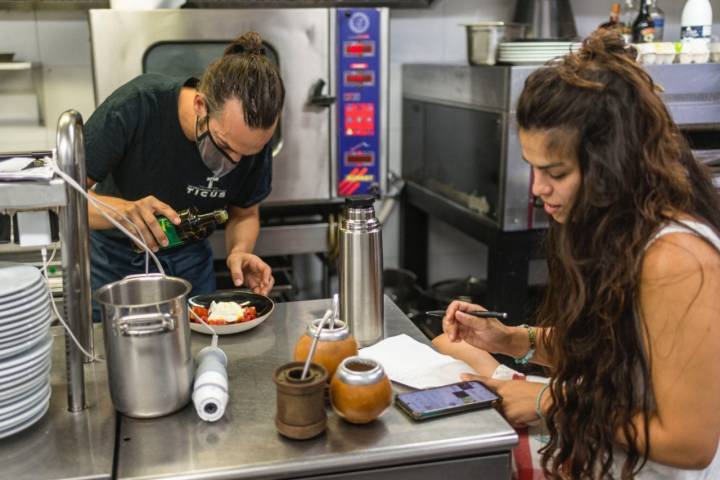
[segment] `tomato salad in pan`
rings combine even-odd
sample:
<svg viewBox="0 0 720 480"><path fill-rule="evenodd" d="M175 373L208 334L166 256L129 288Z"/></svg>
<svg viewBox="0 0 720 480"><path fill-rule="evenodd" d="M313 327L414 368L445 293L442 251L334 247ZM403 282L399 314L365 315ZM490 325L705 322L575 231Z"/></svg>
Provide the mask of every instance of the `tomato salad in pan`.
<svg viewBox="0 0 720 480"><path fill-rule="evenodd" d="M208 308L200 306L190 306L191 310L205 322L209 325L229 325L254 320L257 316L256 307L248 305L249 301L240 303L231 301L226 302L220 301L219 302L213 301ZM194 315L190 315L191 321L195 323L201 323Z"/></svg>

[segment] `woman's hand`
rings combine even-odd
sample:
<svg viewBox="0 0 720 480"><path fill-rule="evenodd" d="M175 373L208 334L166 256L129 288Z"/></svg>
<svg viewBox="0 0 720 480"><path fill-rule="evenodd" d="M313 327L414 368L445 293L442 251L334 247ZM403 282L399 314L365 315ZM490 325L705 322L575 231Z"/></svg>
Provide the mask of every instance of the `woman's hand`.
<svg viewBox="0 0 720 480"><path fill-rule="evenodd" d="M456 300L449 305L442 322L444 331L451 342L458 342L463 340L469 344L492 353L507 353L509 347L511 330L497 319L491 318L480 318L464 313L472 311L487 310L481 306Z"/></svg>
<svg viewBox="0 0 720 480"><path fill-rule="evenodd" d="M227 265L231 273L233 280L235 286L245 286L257 294L268 295L274 284L274 279L271 271L271 267L255 255L244 252L231 252L227 258Z"/></svg>
<svg viewBox="0 0 720 480"><path fill-rule="evenodd" d="M470 374L461 374L462 381L476 380L481 382L496 393L503 399L500 405L503 414L510 424L516 427L524 427L538 422L539 418L536 409L536 403L538 395L544 386L544 383L530 382L522 380L497 380ZM547 392L543 396L545 397L549 396Z"/></svg>

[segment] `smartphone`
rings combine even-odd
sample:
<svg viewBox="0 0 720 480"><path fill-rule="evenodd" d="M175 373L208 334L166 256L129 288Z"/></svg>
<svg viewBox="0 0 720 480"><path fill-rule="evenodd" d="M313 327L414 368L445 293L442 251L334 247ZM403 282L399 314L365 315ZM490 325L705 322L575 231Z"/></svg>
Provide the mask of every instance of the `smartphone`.
<svg viewBox="0 0 720 480"><path fill-rule="evenodd" d="M500 397L478 381L465 381L438 387L403 393L396 395L396 405L414 420L422 420L450 414L492 407L495 403L500 401Z"/></svg>

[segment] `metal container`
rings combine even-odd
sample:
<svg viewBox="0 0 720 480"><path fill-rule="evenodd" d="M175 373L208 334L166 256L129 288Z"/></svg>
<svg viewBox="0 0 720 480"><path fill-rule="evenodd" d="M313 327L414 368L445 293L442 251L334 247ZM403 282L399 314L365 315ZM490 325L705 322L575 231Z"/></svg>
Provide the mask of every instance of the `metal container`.
<svg viewBox="0 0 720 480"><path fill-rule="evenodd" d="M340 304L341 318L346 321L359 347L369 346L380 340L384 336L382 261L382 250L381 227L375 215L373 205L375 198L369 194L346 198L344 217L339 228L340 246L339 264Z"/></svg>
<svg viewBox="0 0 720 480"><path fill-rule="evenodd" d="M517 0L513 20L520 23L524 23L529 25L527 37L536 40L571 40L577 38L577 31L570 0Z"/></svg>
<svg viewBox="0 0 720 480"><path fill-rule="evenodd" d="M107 365L111 398L116 410L131 417L146 418L169 414L185 406L190 400L194 367L190 346L190 333L188 319L187 295L191 289L191 285L183 279L155 274L130 276L116 282L108 284L97 290L95 297L101 307Z"/></svg>
<svg viewBox="0 0 720 480"><path fill-rule="evenodd" d="M500 43L524 38L527 25L520 23L494 22L486 22L484 23L466 25L468 61L472 65L495 65L497 58L497 53Z"/></svg>

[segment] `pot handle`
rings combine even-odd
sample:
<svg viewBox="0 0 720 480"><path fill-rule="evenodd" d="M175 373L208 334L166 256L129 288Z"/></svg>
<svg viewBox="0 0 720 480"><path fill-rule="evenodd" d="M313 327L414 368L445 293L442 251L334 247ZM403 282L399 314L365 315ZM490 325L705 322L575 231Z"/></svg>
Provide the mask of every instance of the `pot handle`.
<svg viewBox="0 0 720 480"><path fill-rule="evenodd" d="M154 273L149 273L133 274L123 277L123 279L145 278L152 277L163 277L167 276L161 273L157 272L152 272Z"/></svg>
<svg viewBox="0 0 720 480"><path fill-rule="evenodd" d="M175 322L172 316L168 313L148 313L144 314L140 314L123 316L114 323L114 329L123 336L149 336L171 331L175 330Z"/></svg>

